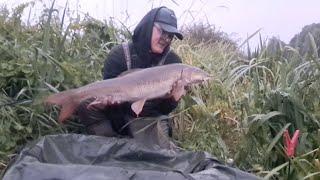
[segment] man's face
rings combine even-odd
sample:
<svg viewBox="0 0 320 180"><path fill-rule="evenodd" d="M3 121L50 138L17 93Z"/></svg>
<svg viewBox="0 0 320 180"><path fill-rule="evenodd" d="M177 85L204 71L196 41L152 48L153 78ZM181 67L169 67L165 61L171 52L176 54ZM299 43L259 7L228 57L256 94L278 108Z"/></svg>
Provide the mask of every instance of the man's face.
<svg viewBox="0 0 320 180"><path fill-rule="evenodd" d="M168 45L170 45L173 38L173 34L166 32L161 28L159 24L155 23L153 27L152 37L151 42L151 49L153 53L161 54Z"/></svg>

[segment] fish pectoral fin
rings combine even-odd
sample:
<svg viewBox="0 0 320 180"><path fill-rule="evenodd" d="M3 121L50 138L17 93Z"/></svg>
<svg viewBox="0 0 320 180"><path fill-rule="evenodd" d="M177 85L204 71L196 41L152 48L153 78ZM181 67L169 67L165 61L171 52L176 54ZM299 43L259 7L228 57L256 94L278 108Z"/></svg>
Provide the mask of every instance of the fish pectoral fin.
<svg viewBox="0 0 320 180"><path fill-rule="evenodd" d="M182 80L178 80L173 86L172 89L171 94L175 101L179 101L183 95L184 96L186 93L185 87L186 83L186 82Z"/></svg>
<svg viewBox="0 0 320 180"><path fill-rule="evenodd" d="M135 113L137 116L139 115L142 110L144 105L146 101L146 99L142 99L138 101L137 101L133 103L132 102L131 108Z"/></svg>

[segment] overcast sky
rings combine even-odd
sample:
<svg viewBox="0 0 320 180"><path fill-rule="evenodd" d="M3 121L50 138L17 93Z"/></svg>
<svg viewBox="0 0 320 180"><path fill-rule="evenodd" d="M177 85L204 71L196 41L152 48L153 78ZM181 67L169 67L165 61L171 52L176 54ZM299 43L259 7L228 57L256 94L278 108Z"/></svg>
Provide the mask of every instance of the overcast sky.
<svg viewBox="0 0 320 180"><path fill-rule="evenodd" d="M133 29L142 17L153 7L164 5L174 10L178 18L178 26L195 22L207 22L216 26L216 28L229 34L232 38L244 40L247 36L253 33L260 28L262 28L261 33L264 38L275 36L287 43L296 33L300 32L303 26L313 23L320 23L320 0L230 0L143 0L68 0L70 9L77 10L82 13L88 13L93 17L100 19L107 19L110 17L114 17ZM0 2L8 4L9 8L17 5L22 2L28 2L31 0L0 0ZM64 7L67 0L56 0L57 6ZM51 1L49 0L41 0L49 6ZM42 7L34 7L34 13Z"/></svg>

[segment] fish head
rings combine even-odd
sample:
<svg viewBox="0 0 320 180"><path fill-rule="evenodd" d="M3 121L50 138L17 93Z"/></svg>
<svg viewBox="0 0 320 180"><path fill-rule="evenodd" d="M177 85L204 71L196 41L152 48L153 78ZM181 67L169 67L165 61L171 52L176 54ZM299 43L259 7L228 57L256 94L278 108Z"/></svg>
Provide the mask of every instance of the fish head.
<svg viewBox="0 0 320 180"><path fill-rule="evenodd" d="M190 85L193 84L198 84L204 82L205 82L211 79L211 77L208 73L201 69L196 67L187 67L183 69L181 75L181 79L182 79Z"/></svg>

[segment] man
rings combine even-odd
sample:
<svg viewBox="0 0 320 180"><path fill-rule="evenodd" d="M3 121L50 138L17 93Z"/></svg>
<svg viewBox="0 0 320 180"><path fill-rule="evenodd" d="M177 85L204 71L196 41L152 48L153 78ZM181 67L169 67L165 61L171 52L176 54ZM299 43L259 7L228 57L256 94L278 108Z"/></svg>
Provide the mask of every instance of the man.
<svg viewBox="0 0 320 180"><path fill-rule="evenodd" d="M146 14L134 30L134 34L132 38L132 42L116 46L112 49L107 58L104 65L104 71L103 78L106 79L114 78L126 71L132 69L138 69L173 63L181 63L181 59L172 51L170 49L171 42L174 36L181 40L184 39L182 35L177 29L177 20L173 11L165 7L161 7L153 9ZM77 112L82 122L87 128L89 133L99 135L108 136L127 135L132 136L131 130L125 125L136 117L135 116L130 107L130 103L125 103L120 105L106 108L101 111L100 109L88 111L85 106L93 99L85 101ZM174 98L169 98L165 99L158 99L147 101L139 117L154 117L165 116L175 109L178 103L172 99ZM168 118L164 118L162 121L161 126L166 133L170 134L168 122Z"/></svg>

